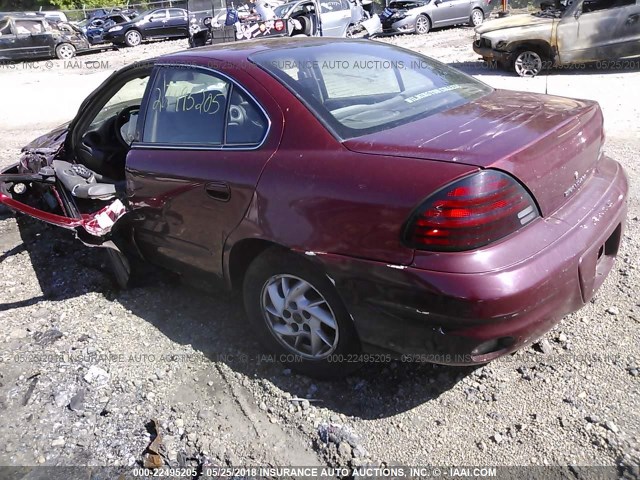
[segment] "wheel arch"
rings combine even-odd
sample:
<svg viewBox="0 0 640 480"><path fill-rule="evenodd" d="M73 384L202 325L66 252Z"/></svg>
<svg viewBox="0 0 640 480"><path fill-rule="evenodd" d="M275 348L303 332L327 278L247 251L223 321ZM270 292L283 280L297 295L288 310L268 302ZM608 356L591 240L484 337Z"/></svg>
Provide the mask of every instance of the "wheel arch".
<svg viewBox="0 0 640 480"><path fill-rule="evenodd" d="M142 39L146 39L144 32L140 29L134 26L133 26L129 28L123 33L123 37L126 37L127 34L132 31L135 31L139 33Z"/></svg>
<svg viewBox="0 0 640 480"><path fill-rule="evenodd" d="M542 40L524 40L522 41L514 42L508 46L508 50L512 55L512 59L514 59L517 53L527 50L532 50L544 56L546 60L553 61L554 57L554 51L549 42Z"/></svg>
<svg viewBox="0 0 640 480"><path fill-rule="evenodd" d="M272 247L280 248L284 250L289 250L289 249L275 242L261 238L245 238L234 243L226 255L226 260L224 264L225 278L228 288L232 290L238 290L242 288L244 277L250 264L263 252Z"/></svg>

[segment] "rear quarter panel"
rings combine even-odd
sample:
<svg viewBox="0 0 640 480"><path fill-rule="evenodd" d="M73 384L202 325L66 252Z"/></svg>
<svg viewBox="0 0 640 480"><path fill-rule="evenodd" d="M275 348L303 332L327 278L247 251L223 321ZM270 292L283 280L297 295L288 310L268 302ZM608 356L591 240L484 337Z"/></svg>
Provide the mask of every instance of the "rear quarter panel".
<svg viewBox="0 0 640 480"><path fill-rule="evenodd" d="M309 110L305 107L284 87L272 79L265 72L259 71L258 76L266 75L262 82L270 85L269 90L284 112L284 132L279 149L265 167L250 208L242 223L230 238L231 243L249 237L263 238L299 251L334 253L404 265L410 264L413 258L413 250L401 244L401 233L405 222L414 208L426 197L440 187L456 178L476 170L476 167L385 155L373 155L353 152L347 149L327 131Z"/></svg>

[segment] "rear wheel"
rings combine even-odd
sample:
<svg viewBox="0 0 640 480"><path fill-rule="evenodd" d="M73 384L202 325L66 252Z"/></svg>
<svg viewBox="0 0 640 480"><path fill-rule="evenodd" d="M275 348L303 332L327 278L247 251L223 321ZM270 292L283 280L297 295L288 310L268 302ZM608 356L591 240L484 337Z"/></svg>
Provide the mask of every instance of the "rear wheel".
<svg viewBox="0 0 640 480"><path fill-rule="evenodd" d="M55 48L56 58L66 60L73 58L76 54L76 50L74 46L68 43L63 43L59 45Z"/></svg>
<svg viewBox="0 0 640 480"><path fill-rule="evenodd" d="M416 20L415 28L415 32L419 34L427 34L430 30L431 26L431 22L429 18L425 15L419 15Z"/></svg>
<svg viewBox="0 0 640 480"><path fill-rule="evenodd" d="M480 9L476 8L471 13L470 18L470 22L469 22L471 26L476 27L482 24L484 20L484 14Z"/></svg>
<svg viewBox="0 0 640 480"><path fill-rule="evenodd" d="M545 57L533 49L522 49L514 56L513 67L514 71L521 77L534 77L541 73L545 65Z"/></svg>
<svg viewBox="0 0 640 480"><path fill-rule="evenodd" d="M140 45L142 41L142 35L136 30L129 30L125 35L125 43L128 47L132 47Z"/></svg>
<svg viewBox="0 0 640 480"><path fill-rule="evenodd" d="M351 318L333 285L325 275L309 262L291 253L275 248L266 251L254 260L246 273L243 286L245 308L250 322L258 337L269 350L275 353L278 360L296 370L315 377L328 378L344 376L359 367L358 363L343 363L338 360L348 354L358 353L361 347Z"/></svg>

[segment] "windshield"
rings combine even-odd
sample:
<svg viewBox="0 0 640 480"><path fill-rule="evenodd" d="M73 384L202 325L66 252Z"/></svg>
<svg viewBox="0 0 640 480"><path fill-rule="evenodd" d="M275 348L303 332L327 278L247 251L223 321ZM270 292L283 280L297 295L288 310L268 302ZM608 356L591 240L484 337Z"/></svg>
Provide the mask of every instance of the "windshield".
<svg viewBox="0 0 640 480"><path fill-rule="evenodd" d="M285 49L273 49L251 55L250 59L276 78L293 92L335 135L343 140L392 128L467 103L491 92L491 88L475 79L427 57L389 45L366 41L345 41L341 42L306 44L302 47Z"/></svg>

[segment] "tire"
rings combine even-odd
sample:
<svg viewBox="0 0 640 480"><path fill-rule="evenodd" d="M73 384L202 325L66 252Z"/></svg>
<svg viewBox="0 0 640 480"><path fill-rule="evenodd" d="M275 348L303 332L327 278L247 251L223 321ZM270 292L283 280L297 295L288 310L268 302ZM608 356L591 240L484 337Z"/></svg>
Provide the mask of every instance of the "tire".
<svg viewBox="0 0 640 480"><path fill-rule="evenodd" d="M474 8L471 13L469 22L470 26L475 27L476 27L482 24L484 20L484 13L478 8Z"/></svg>
<svg viewBox="0 0 640 480"><path fill-rule="evenodd" d="M126 32L124 37L125 39L125 44L129 47L134 47L140 45L142 42L142 36L139 31L135 30L128 30L130 31Z"/></svg>
<svg viewBox="0 0 640 480"><path fill-rule="evenodd" d="M431 22L429 18L425 15L419 15L416 20L415 29L415 33L420 34L425 34L429 33L431 26Z"/></svg>
<svg viewBox="0 0 640 480"><path fill-rule="evenodd" d="M132 277L133 279L131 264L129 260L124 254L117 250L111 248L107 248L107 254L114 279L119 287L122 289L128 289L132 284Z"/></svg>
<svg viewBox="0 0 640 480"><path fill-rule="evenodd" d="M57 59L67 60L75 57L76 53L76 49L72 44L68 43L62 43L56 46L55 52Z"/></svg>
<svg viewBox="0 0 640 480"><path fill-rule="evenodd" d="M532 49L526 48L520 50L515 54L512 65L514 71L521 77L535 77L543 71L547 62L545 56Z"/></svg>
<svg viewBox="0 0 640 480"><path fill-rule="evenodd" d="M265 251L252 262L246 273L243 284L244 303L249 322L265 347L276 355L277 360L289 367L307 375L320 378L336 378L345 376L361 366L357 363L342 363L335 360L341 356L360 353L361 347L352 319L334 286L325 275L307 260L289 252L276 248L272 248Z"/></svg>

